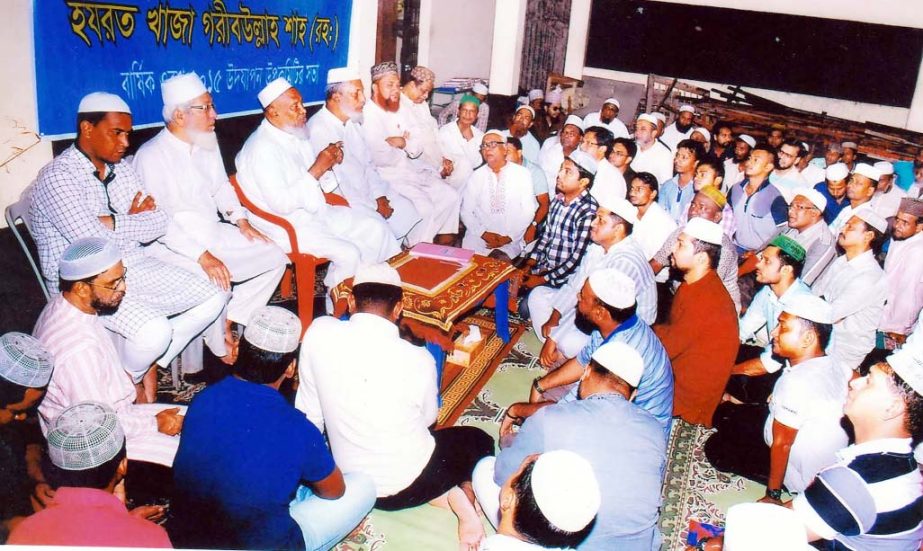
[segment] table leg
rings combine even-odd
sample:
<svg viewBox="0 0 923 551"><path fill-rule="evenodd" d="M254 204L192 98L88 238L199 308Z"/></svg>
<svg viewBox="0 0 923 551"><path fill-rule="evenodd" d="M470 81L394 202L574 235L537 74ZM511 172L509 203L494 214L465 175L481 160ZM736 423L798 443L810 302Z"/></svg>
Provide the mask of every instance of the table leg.
<svg viewBox="0 0 923 551"><path fill-rule="evenodd" d="M509 314L509 279L499 284L494 292L495 306L495 320L497 335L502 339L504 343L508 343L511 339L508 316Z"/></svg>
<svg viewBox="0 0 923 551"><path fill-rule="evenodd" d="M442 384L442 376L444 368L446 354L440 345L435 343L426 342L426 348L431 354L434 357L436 366L437 392L437 396L438 400L437 404L440 408L442 404L441 388Z"/></svg>

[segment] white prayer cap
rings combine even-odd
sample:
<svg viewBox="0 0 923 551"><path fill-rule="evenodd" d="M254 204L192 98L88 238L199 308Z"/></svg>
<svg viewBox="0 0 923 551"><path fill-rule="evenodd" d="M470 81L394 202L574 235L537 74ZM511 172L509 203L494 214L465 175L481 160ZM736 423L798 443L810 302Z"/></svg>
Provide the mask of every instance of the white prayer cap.
<svg viewBox="0 0 923 551"><path fill-rule="evenodd" d="M711 137L711 134L709 130L703 127L697 127L693 130L692 134L696 133L700 133L706 140L706 141L710 141Z"/></svg>
<svg viewBox="0 0 923 551"><path fill-rule="evenodd" d="M645 121L652 125L656 128L658 124L657 118L653 114L645 113L637 116L637 122Z"/></svg>
<svg viewBox="0 0 923 551"><path fill-rule="evenodd" d="M847 141L846 142L842 142L841 147L845 149L848 148L855 150L859 149L858 148L857 144L855 142Z"/></svg>
<svg viewBox="0 0 923 551"><path fill-rule="evenodd" d="M560 104L562 99L563 90L559 87L561 86L557 86L549 92L545 97L545 102L549 104Z"/></svg>
<svg viewBox="0 0 923 551"><path fill-rule="evenodd" d="M632 224L636 224L638 221L637 215L638 209L624 198L617 195L614 190L606 189L606 190L595 190L597 192L592 195L596 198L599 207L610 211Z"/></svg>
<svg viewBox="0 0 923 551"><path fill-rule="evenodd" d="M564 450L556 450L543 453L535 460L531 477L531 485L536 504L546 519L558 529L568 532L578 532L586 527L594 518L598 512L601 500L599 487L591 464L585 459L572 451Z"/></svg>
<svg viewBox="0 0 923 551"><path fill-rule="evenodd" d="M567 117L565 121L564 126L568 125L572 125L578 127L583 133L584 127L583 120L577 115L572 114Z"/></svg>
<svg viewBox="0 0 923 551"><path fill-rule="evenodd" d="M78 281L104 272L122 260L121 252L115 243L104 238L98 237L89 237L79 239L71 243L64 251L59 262L59 277L66 281Z"/></svg>
<svg viewBox="0 0 923 551"><path fill-rule="evenodd" d="M258 94L258 100L264 109L267 107L276 99L293 86L283 77L280 77L267 84Z"/></svg>
<svg viewBox="0 0 923 551"><path fill-rule="evenodd" d="M294 351L298 346L302 330L302 326L298 317L287 309L276 306L264 306L253 312L244 331L244 337L250 344L265 351L283 354Z"/></svg>
<svg viewBox="0 0 923 551"><path fill-rule="evenodd" d="M888 228L887 220L874 211L872 207L867 204L864 204L852 212L852 215L859 218L869 225L876 229L879 233L886 233Z"/></svg>
<svg viewBox="0 0 923 551"><path fill-rule="evenodd" d="M339 68L330 69L327 74L327 85L357 80L361 80L361 76L358 70L352 67L343 67Z"/></svg>
<svg viewBox="0 0 923 551"><path fill-rule="evenodd" d="M796 316L816 323L829 325L834 322L832 306L822 298L806 293L802 293L791 297L787 297L782 303L783 311Z"/></svg>
<svg viewBox="0 0 923 551"><path fill-rule="evenodd" d="M200 78L194 71L190 73L178 74L161 83L162 98L164 106L170 106L182 104L190 101L208 92L204 84Z"/></svg>
<svg viewBox="0 0 923 551"><path fill-rule="evenodd" d="M894 169L892 163L885 161L879 161L874 164L873 167L878 170L881 175L890 175L894 174Z"/></svg>
<svg viewBox="0 0 923 551"><path fill-rule="evenodd" d="M37 339L28 334L17 332L9 332L0 337L0 377L11 383L28 388L41 388L47 385L53 370L53 357Z"/></svg>
<svg viewBox="0 0 923 551"><path fill-rule="evenodd" d="M517 106L521 105L525 105L529 103L528 97L526 96L519 96L518 98L517 96L516 104Z"/></svg>
<svg viewBox="0 0 923 551"><path fill-rule="evenodd" d="M881 172L876 168L866 163L858 163L855 168L853 172L854 174L858 174L866 177L877 182L881 176Z"/></svg>
<svg viewBox="0 0 923 551"><path fill-rule="evenodd" d="M901 378L918 394L923 395L923 360L910 349L904 348L896 351L885 359L886 361Z"/></svg>
<svg viewBox="0 0 923 551"><path fill-rule="evenodd" d="M603 103L603 105L607 104L611 104L615 106L618 109L620 109L620 103L618 99L613 97L611 97L606 99Z"/></svg>
<svg viewBox="0 0 923 551"><path fill-rule="evenodd" d="M694 113L695 111L694 107L688 104L685 104L680 106L678 111L681 113L683 112L687 112Z"/></svg>
<svg viewBox="0 0 923 551"><path fill-rule="evenodd" d="M598 166L596 159L580 149L576 149L567 157L581 168L594 175L596 174Z"/></svg>
<svg viewBox="0 0 923 551"><path fill-rule="evenodd" d="M88 470L102 465L117 456L124 446L125 436L115 411L107 405L98 402L84 401L67 408L52 422L52 426L47 435L48 455L54 465L61 469L71 471Z"/></svg>
<svg viewBox="0 0 923 551"><path fill-rule="evenodd" d="M78 106L78 113L106 113L110 112L131 114L130 108L124 100L117 95L104 92L94 92L84 96L81 100Z"/></svg>
<svg viewBox="0 0 923 551"><path fill-rule="evenodd" d="M363 283L376 283L401 287L402 281L398 271L387 263L379 263L360 266L357 270L352 283L354 287Z"/></svg>
<svg viewBox="0 0 923 551"><path fill-rule="evenodd" d="M592 354L591 359L621 378L633 388L637 388L644 370L643 359L636 349L621 341L612 341L604 344Z"/></svg>
<svg viewBox="0 0 923 551"><path fill-rule="evenodd" d="M742 503L730 507L726 516L726 527L724 537L724 551L773 551L782 549L796 551L812 549L807 543L808 537L804 524L793 510L779 505L759 503Z"/></svg>
<svg viewBox="0 0 923 551"><path fill-rule="evenodd" d="M666 119L665 115L661 112L655 112L651 114L659 123L664 124L666 123Z"/></svg>
<svg viewBox="0 0 923 551"><path fill-rule="evenodd" d="M612 307L622 309L628 308L636 303L636 285L633 279L621 271L615 268L608 268L594 271L588 279L591 288L599 300Z"/></svg>
<svg viewBox="0 0 923 551"><path fill-rule="evenodd" d="M523 110L528 110L534 120L535 114L535 110L530 106L526 104L522 104L517 107L516 112Z"/></svg>
<svg viewBox="0 0 923 551"><path fill-rule="evenodd" d="M503 130L497 129L488 129L484 134L484 136L490 135L494 135L498 137L502 143L507 143L507 137Z"/></svg>
<svg viewBox="0 0 923 551"><path fill-rule="evenodd" d="M714 222L698 217L688 221L681 232L698 240L720 246L722 245L722 237L723 233L720 225Z"/></svg>
<svg viewBox="0 0 923 551"><path fill-rule="evenodd" d="M534 89L529 91L528 96L528 100L529 102L533 101L537 99L544 99L544 94L543 90L539 89Z"/></svg>
<svg viewBox="0 0 923 551"><path fill-rule="evenodd" d="M804 197L808 200L821 211L824 211L827 204L827 201L823 194L812 188L806 187L798 187L790 193L786 194L786 199L788 203L791 203L795 197L800 196Z"/></svg>
<svg viewBox="0 0 923 551"><path fill-rule="evenodd" d="M837 182L846 179L849 173L849 170L846 164L842 163L836 163L825 168L825 179L832 182Z"/></svg>
<svg viewBox="0 0 923 551"><path fill-rule="evenodd" d="M740 134L736 139L745 142L749 147L753 148L756 144L756 140L752 136L745 134Z"/></svg>
<svg viewBox="0 0 923 551"><path fill-rule="evenodd" d="M487 86L482 82L476 82L472 88L472 92L476 94L484 95L488 95L489 91Z"/></svg>

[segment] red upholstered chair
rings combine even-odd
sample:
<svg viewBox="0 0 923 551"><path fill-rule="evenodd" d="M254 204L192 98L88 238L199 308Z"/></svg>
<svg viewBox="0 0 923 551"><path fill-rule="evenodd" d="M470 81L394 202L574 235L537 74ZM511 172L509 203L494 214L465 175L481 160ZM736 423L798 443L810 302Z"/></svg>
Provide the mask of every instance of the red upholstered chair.
<svg viewBox="0 0 923 551"><path fill-rule="evenodd" d="M327 263L327 259L314 256L300 251L296 233L292 225L283 218L269 213L261 209L246 197L236 179L236 175L231 175L230 181L242 205L253 214L282 228L287 234L289 238L292 252L288 254L291 264L286 270L280 285L282 298L291 298L293 293L292 284L292 269L294 269L295 287L298 293L297 300L298 315L303 327L302 336L312 322L313 318L315 273L317 266ZM327 203L333 205L348 206L348 202L340 196L332 193L324 193Z"/></svg>

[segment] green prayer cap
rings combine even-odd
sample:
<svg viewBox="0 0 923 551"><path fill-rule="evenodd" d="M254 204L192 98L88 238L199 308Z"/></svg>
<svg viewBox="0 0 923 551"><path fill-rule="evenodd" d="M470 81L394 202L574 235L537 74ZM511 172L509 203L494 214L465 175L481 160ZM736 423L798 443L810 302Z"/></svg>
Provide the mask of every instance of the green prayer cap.
<svg viewBox="0 0 923 551"><path fill-rule="evenodd" d="M804 248L792 238L784 235L778 235L770 241L768 245L776 247L783 251L798 262L804 262L806 256L806 252Z"/></svg>
<svg viewBox="0 0 923 551"><path fill-rule="evenodd" d="M472 103L479 107L480 103L480 100L474 96L469 94L464 94L459 101L459 105L466 103Z"/></svg>

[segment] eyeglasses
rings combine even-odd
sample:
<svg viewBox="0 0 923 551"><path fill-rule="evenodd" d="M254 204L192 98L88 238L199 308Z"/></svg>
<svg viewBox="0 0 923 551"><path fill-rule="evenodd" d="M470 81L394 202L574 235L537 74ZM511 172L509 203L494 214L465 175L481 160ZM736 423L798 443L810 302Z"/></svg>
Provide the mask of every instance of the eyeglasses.
<svg viewBox="0 0 923 551"><path fill-rule="evenodd" d="M481 145L479 149L484 150L488 149L492 149L506 145L502 142L496 141L492 141L488 142L485 142Z"/></svg>
<svg viewBox="0 0 923 551"><path fill-rule="evenodd" d="M216 109L213 103L201 105L190 105L189 108L195 110L203 112L216 112Z"/></svg>
<svg viewBox="0 0 923 551"><path fill-rule="evenodd" d="M815 209L818 207L811 205L806 206L802 205L790 204L788 207L789 210L804 211Z"/></svg>
<svg viewBox="0 0 923 551"><path fill-rule="evenodd" d="M126 284L127 270L126 268L122 276L112 281L111 285L104 285L91 282L87 282L89 285L99 287L113 291L117 291L121 287L122 287Z"/></svg>

